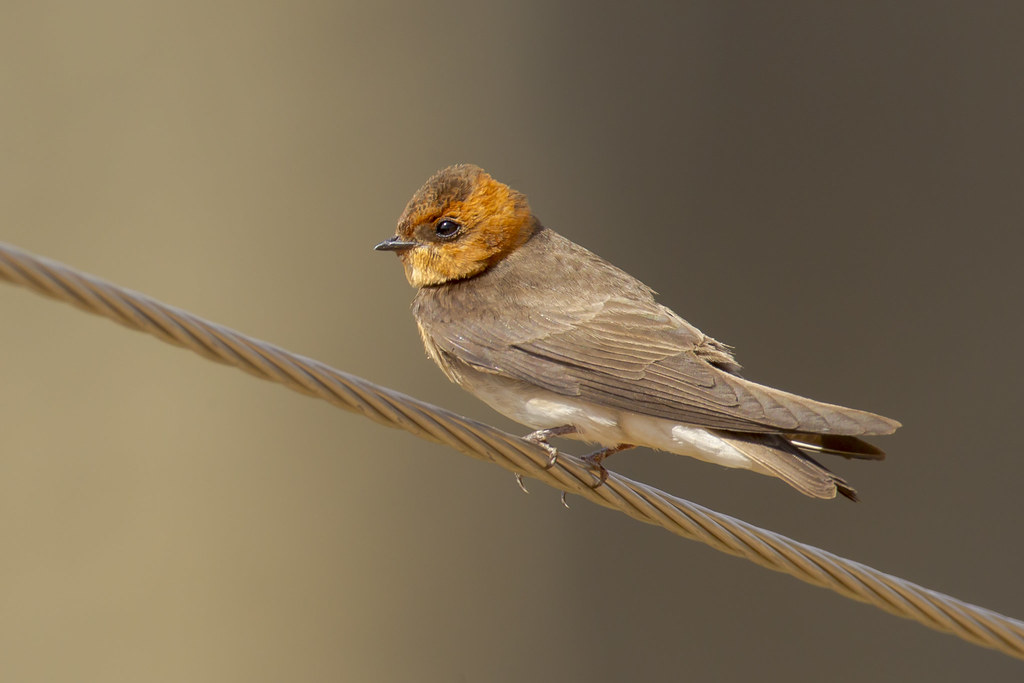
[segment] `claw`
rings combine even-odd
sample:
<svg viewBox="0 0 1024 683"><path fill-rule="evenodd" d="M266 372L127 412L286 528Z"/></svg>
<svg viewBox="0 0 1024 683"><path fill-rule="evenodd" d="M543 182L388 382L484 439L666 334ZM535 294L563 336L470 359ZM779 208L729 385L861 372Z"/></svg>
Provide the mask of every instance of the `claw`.
<svg viewBox="0 0 1024 683"><path fill-rule="evenodd" d="M519 487L525 494L530 494L524 483L522 477L519 473L514 473L515 478L517 483Z"/></svg>
<svg viewBox="0 0 1024 683"><path fill-rule="evenodd" d="M550 447L549 459L547 463L544 467L545 470L549 470L557 464L558 452L554 447Z"/></svg>
<svg viewBox="0 0 1024 683"><path fill-rule="evenodd" d="M558 455L557 449L546 442L535 442L547 452L549 457L548 461L544 467L545 470L549 470L557 463Z"/></svg>
<svg viewBox="0 0 1024 683"><path fill-rule="evenodd" d="M594 452L581 458L588 466L591 470L597 470L599 479L597 483L591 486L592 489L596 489L603 485L607 480L609 473L607 469L602 465L603 460L615 453L635 447L631 444L618 444L617 446L605 448Z"/></svg>
<svg viewBox="0 0 1024 683"><path fill-rule="evenodd" d="M590 488L595 489L600 488L607 480L609 472L604 466L600 464L600 460L590 458L590 456L585 456L583 459L587 464L591 470L596 470L597 472L598 480L596 484L592 484Z"/></svg>
<svg viewBox="0 0 1024 683"><path fill-rule="evenodd" d="M561 503L566 509L570 509L570 507L567 502L566 499L567 492L563 491L560 498L561 502Z"/></svg>

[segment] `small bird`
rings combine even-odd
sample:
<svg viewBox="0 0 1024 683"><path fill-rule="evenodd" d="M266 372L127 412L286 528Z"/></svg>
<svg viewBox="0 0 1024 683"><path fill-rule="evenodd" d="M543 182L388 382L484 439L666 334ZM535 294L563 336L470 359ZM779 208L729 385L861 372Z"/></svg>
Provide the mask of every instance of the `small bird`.
<svg viewBox="0 0 1024 683"><path fill-rule="evenodd" d="M832 453L851 458L882 460L885 453L858 437L893 433L901 423L872 413L816 401L743 379L730 347L707 336L655 299L653 291L634 277L538 222L523 194L498 181L477 166L460 163L437 172L412 197L399 220L395 236L376 245L375 250L397 252L409 282L417 289L412 309L427 352L449 379L508 417L536 431L524 437L546 448L554 461L557 452L546 440L559 435L602 446L583 459L605 479L604 459L613 453L639 445L776 477L808 496L829 500L838 493L857 501L856 490L815 460L810 453Z"/></svg>

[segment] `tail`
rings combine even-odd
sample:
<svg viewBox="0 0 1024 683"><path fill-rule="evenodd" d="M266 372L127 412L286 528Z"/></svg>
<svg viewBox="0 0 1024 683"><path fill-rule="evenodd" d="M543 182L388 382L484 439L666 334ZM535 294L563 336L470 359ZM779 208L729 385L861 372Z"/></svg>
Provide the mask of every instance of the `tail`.
<svg viewBox="0 0 1024 683"><path fill-rule="evenodd" d="M859 500L856 490L843 479L829 470L782 435L740 433L709 430L731 446L744 454L763 471L780 479L807 496L823 499L832 499L838 493L854 501ZM878 458L872 453L862 453L856 450L849 457ZM809 448L832 452L835 444L830 447L808 444ZM876 451L874 447L857 439L852 439ZM852 448L858 444L843 443ZM826 441L831 445L830 436ZM801 440L807 435L800 435Z"/></svg>

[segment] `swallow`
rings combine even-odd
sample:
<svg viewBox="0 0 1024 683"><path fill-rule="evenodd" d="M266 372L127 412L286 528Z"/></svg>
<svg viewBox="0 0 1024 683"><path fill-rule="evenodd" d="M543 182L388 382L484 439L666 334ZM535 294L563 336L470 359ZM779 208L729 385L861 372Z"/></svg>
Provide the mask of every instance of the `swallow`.
<svg viewBox="0 0 1024 683"><path fill-rule="evenodd" d="M553 463L557 453L546 440L563 435L602 447L583 459L605 478L602 462L610 454L638 445L775 477L811 498L832 499L838 493L857 501L856 490L814 459L820 452L873 461L884 458L884 452L859 437L893 433L901 423L879 415L806 398L744 379L730 347L711 338L654 299L654 291L629 274L540 223L523 194L498 181L477 166L460 163L437 172L412 196L398 222L396 235L376 245L375 250L396 252L409 282L416 290L412 311L428 355L450 379L504 415L534 430L526 438L547 448Z"/></svg>

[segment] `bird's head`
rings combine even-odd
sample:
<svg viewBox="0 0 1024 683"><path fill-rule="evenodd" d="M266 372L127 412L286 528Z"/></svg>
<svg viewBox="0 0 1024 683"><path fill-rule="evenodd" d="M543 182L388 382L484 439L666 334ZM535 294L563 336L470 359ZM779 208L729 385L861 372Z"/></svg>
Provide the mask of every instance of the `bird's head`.
<svg viewBox="0 0 1024 683"><path fill-rule="evenodd" d="M524 195L495 180L482 169L473 165L461 164L448 167L434 174L413 196L399 220L395 236L375 246L376 250L395 251L401 260L408 280L413 286L424 287L472 277L488 269L529 239L538 226Z"/></svg>

